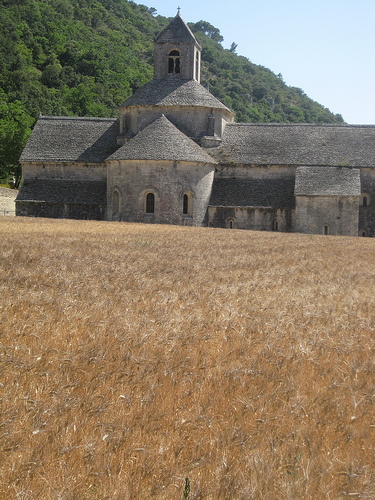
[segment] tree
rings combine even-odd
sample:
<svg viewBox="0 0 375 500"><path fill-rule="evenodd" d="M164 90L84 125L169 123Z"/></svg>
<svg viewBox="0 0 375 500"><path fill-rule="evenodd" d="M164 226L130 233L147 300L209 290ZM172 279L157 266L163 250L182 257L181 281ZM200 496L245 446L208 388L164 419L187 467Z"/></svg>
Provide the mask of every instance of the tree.
<svg viewBox="0 0 375 500"><path fill-rule="evenodd" d="M16 188L19 185L22 173L19 161L19 157L31 133L31 127L34 121L32 117L25 112L23 106L19 101L9 102L4 90L0 89L0 177L7 180L10 176L14 176L16 181Z"/></svg>
<svg viewBox="0 0 375 500"><path fill-rule="evenodd" d="M190 26L194 32L199 31L203 33L208 37L213 40L218 42L222 42L224 39L221 35L219 29L214 27L209 23L205 21L202 20Z"/></svg>
<svg viewBox="0 0 375 500"><path fill-rule="evenodd" d="M234 42L232 42L232 43L229 50L230 52L235 53L237 48L238 44L237 44Z"/></svg>

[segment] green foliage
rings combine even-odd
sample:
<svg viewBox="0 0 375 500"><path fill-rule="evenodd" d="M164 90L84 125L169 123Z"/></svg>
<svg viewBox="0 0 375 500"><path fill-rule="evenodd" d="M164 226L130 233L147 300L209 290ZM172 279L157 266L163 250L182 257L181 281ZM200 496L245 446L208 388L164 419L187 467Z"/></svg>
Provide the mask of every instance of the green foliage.
<svg viewBox="0 0 375 500"><path fill-rule="evenodd" d="M39 114L50 115L116 116L118 106L136 90L153 77L153 40L169 20L157 14L155 9L126 0L3 0L0 15L0 150L0 163L1 175L19 173L17 159ZM281 76L275 76L270 70L253 64L247 59L235 54L236 43L228 50L224 50L220 43L223 39L219 30L204 20L190 26L202 45L202 84L235 112L237 121L270 121L341 122L341 116L334 116L327 109L308 98L301 90L286 86Z"/></svg>
<svg viewBox="0 0 375 500"><path fill-rule="evenodd" d="M15 176L17 186L21 175L21 171L18 159L27 140L31 132L31 126L33 123L33 118L25 112L24 108L19 101L9 102L5 93L0 87L0 179L7 179L10 175Z"/></svg>

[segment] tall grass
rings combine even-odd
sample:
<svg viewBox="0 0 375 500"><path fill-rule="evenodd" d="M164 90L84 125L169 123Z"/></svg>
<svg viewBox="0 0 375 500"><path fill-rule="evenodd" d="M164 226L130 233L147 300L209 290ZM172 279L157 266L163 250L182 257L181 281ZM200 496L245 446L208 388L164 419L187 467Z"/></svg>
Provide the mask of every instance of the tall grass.
<svg viewBox="0 0 375 500"><path fill-rule="evenodd" d="M167 226L14 218L0 218L0 399L0 498L41 499L99 499L183 498L187 476L190 481L190 499L308 498L375 498L375 344L375 240Z"/></svg>

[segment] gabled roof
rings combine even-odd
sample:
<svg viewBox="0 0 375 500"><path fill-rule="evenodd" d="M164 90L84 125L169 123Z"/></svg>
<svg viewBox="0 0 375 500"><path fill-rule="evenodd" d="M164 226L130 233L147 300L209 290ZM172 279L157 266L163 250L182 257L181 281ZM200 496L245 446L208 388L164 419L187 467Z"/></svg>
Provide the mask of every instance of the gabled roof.
<svg viewBox="0 0 375 500"><path fill-rule="evenodd" d="M44 202L60 204L97 205L106 205L106 191L107 187L105 181L64 180L44 179L33 180L25 179L18 194L16 201L40 202Z"/></svg>
<svg viewBox="0 0 375 500"><path fill-rule="evenodd" d="M118 134L118 120L105 118L50 117L41 117L37 122L27 144L20 157L20 161L58 161L81 162L87 163L96 162L103 162L107 156L113 152L117 147L116 138Z"/></svg>
<svg viewBox="0 0 375 500"><path fill-rule="evenodd" d="M155 79L150 81L146 85L139 89L123 103L122 107L138 105L161 106L200 106L218 109L225 109L231 111L216 98L205 88L201 84L194 80L182 80L178 78L168 78L163 80Z"/></svg>
<svg viewBox="0 0 375 500"><path fill-rule="evenodd" d="M217 162L193 141L175 127L164 115L162 115L126 143L118 150L107 159L112 160L157 160L186 161L204 163L215 163Z"/></svg>
<svg viewBox="0 0 375 500"><path fill-rule="evenodd" d="M230 177L232 178L215 178L214 181L209 205L217 207L256 207L269 208L292 209L295 207L294 187L294 178L289 177L285 178L281 177L276 179L249 179Z"/></svg>
<svg viewBox="0 0 375 500"><path fill-rule="evenodd" d="M159 33L155 39L155 43L175 43L173 42L182 43L194 43L199 45L195 37L189 27L178 13L172 21Z"/></svg>
<svg viewBox="0 0 375 500"><path fill-rule="evenodd" d="M362 166L375 167L375 126L347 125L284 124L236 124L226 124L222 147L217 150L219 162L227 163L232 162L241 164L292 165Z"/></svg>
<svg viewBox="0 0 375 500"><path fill-rule="evenodd" d="M325 168L323 167L308 167L305 166L297 168L296 172L295 191L295 195L306 196L358 196L361 194L360 175L360 169L356 168L336 167Z"/></svg>

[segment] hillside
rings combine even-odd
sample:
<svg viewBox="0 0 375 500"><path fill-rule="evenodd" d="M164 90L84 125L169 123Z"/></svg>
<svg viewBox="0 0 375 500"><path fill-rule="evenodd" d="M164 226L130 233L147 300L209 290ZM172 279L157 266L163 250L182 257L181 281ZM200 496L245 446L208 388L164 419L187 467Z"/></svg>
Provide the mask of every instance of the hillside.
<svg viewBox="0 0 375 500"><path fill-rule="evenodd" d="M3 0L0 12L0 177L6 177L13 169L19 178L18 158L36 120L40 113L46 115L116 116L118 106L138 88L153 77L153 39L169 20L156 14L153 9L124 0L27 0L20 2ZM321 105L308 98L301 89L289 87L268 69L252 64L249 60L222 48L220 31L205 21L190 25L202 45L202 83L217 97L236 112L237 120L244 122L305 122L338 123L343 121L341 115L334 115Z"/></svg>
<svg viewBox="0 0 375 500"><path fill-rule="evenodd" d="M2 264L0 268L0 365L1 375L0 498L63 499L183 498L186 477L190 483L190 500L241 498L375 498L373 450L375 446L374 395L374 356L375 300L371 285L375 273L374 240L258 232L42 219L0 218Z"/></svg>

